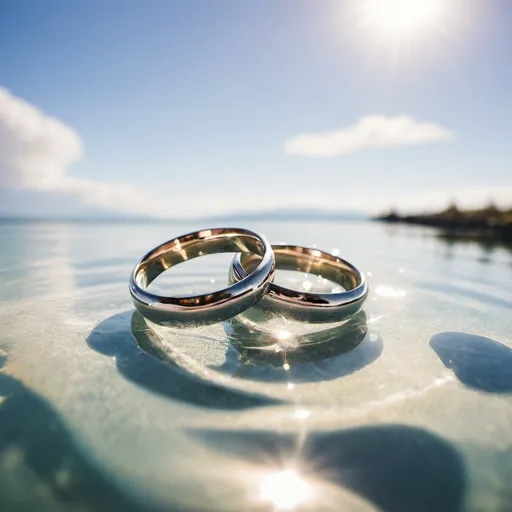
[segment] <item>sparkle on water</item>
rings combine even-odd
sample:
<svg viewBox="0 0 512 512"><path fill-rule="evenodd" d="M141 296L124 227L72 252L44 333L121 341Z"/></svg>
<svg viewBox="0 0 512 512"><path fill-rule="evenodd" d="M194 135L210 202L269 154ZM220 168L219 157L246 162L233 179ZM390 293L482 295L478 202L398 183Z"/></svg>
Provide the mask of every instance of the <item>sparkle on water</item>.
<svg viewBox="0 0 512 512"><path fill-rule="evenodd" d="M276 331L275 336L280 341L288 339L291 337L291 333L288 331L282 329Z"/></svg>
<svg viewBox="0 0 512 512"><path fill-rule="evenodd" d="M308 409L299 409L295 411L293 415L296 419L307 419L310 417L311 413Z"/></svg>
<svg viewBox="0 0 512 512"><path fill-rule="evenodd" d="M307 292L311 290L312 286L312 283L306 280L302 284L303 290Z"/></svg>
<svg viewBox="0 0 512 512"><path fill-rule="evenodd" d="M407 294L406 290L394 288L394 287L383 285L378 285L375 289L374 293L378 296L382 297L398 299L400 298L404 298Z"/></svg>
<svg viewBox="0 0 512 512"><path fill-rule="evenodd" d="M311 487L300 475L296 470L290 468L272 473L264 477L260 486L260 498L262 501L269 502L278 510L291 510L310 499L312 495L312 491Z"/></svg>
<svg viewBox="0 0 512 512"><path fill-rule="evenodd" d="M284 350L293 350L297 348L299 344L295 335L289 331L283 329L279 329L275 332L274 336L276 340L275 351L280 352Z"/></svg>

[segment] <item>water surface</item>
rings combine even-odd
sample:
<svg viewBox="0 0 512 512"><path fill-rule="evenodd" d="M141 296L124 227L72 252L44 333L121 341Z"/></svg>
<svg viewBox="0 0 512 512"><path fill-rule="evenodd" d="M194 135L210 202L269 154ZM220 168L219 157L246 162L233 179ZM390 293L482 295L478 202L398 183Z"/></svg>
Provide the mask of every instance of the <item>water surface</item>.
<svg viewBox="0 0 512 512"><path fill-rule="evenodd" d="M277 319L247 331L247 323L228 323L184 331L153 328L134 315L127 287L129 273L140 256L163 241L206 225L166 223L6 222L0 224L0 499L6 509L71 510L291 510L504 511L512 509L512 433L512 254L504 249L447 242L428 229L355 222L252 223L246 227L261 231L273 243L294 243L337 252L365 272L372 289L364 313L349 326L308 326ZM218 255L195 260L170 270L153 284L155 289L178 293L202 292L225 285L230 255ZM313 276L283 274L278 278L294 286L328 286ZM283 342L283 351L270 355L253 349L270 335ZM302 344L298 352L292 343L298 336Z"/></svg>

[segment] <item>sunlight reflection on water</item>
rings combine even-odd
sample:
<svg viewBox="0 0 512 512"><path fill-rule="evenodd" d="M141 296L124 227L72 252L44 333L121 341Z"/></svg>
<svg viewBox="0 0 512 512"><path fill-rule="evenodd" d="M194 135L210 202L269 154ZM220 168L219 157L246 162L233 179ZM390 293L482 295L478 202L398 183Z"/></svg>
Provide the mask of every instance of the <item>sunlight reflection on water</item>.
<svg viewBox="0 0 512 512"><path fill-rule="evenodd" d="M433 510L457 510L463 500L473 512L493 494L497 511L507 497L510 435L510 380L502 364L488 365L495 352L509 354L511 325L510 254L499 249L482 262L478 246L457 246L455 257L446 255L439 239L387 233L381 225L279 224L264 226L271 240L286 239L304 246L314 240L322 250L338 245L341 256L355 263L371 278L372 294L380 300L367 302L363 336L344 353L337 338L298 354L295 345L299 336L320 336L316 330L279 319L267 323L276 344L259 358L254 354L255 336L247 336L242 325L240 340L223 325L185 331L160 330L162 344L175 359L164 364L144 355L134 342L127 279L137 258L162 240L198 227L161 225L119 226L41 223L28 229L5 229L0 260L3 337L0 341L0 419L19 422L15 437L25 454L11 486L5 483L6 473L0 463L0 493L32 488L32 480L22 481L28 474L45 486L49 481L57 500L64 501L76 492L86 502L116 486L123 490L111 500L121 509L141 495L156 496L171 509L181 509L185 498L198 496L191 509L209 512L226 510L227 488L237 478L238 462L249 469L230 501L231 510L269 510L261 505L288 510L340 510L339 494L350 486L346 475L358 472L348 501L363 496L384 509L397 511L395 499L411 480L416 486L407 510L421 510L421 500L434 500ZM210 265L199 260L185 263L167 282L177 289L218 288L226 281L227 260ZM301 458L283 459L290 464L247 461L251 446L255 456L279 454L277 436L305 437ZM210 457L219 446L215 438L200 446L188 433L199 428L225 433L225 450L238 451L232 456ZM227 459L219 485L212 479L218 459ZM79 477L91 478L90 497L80 494ZM58 469L64 467L72 461L70 479ZM313 287L329 285L316 278L307 280ZM252 341L249 347L235 347L235 341ZM474 481L478 483L479 502L475 503ZM472 342L464 332L481 333ZM407 460L400 458L404 446L409 449ZM428 343L435 334L437 353ZM39 464L42 456L48 463L48 471ZM327 497L323 485L336 490ZM360 510L351 502L344 510ZM67 484L66 495L57 484ZM309 471L313 464L324 472ZM444 485L445 496L435 492ZM461 333L439 336L444 331Z"/></svg>
<svg viewBox="0 0 512 512"><path fill-rule="evenodd" d="M292 469L286 469L266 475L263 479L260 486L260 497L262 501L266 501L271 503L279 510L292 510L298 505L303 503L311 499L313 494L311 486L306 482L296 470Z"/></svg>

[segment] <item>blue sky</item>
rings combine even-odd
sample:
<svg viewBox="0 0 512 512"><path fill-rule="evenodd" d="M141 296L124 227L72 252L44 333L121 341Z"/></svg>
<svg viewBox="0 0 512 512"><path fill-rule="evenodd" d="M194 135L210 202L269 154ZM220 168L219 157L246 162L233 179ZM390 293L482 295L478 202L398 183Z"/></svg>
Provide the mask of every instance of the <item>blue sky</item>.
<svg viewBox="0 0 512 512"><path fill-rule="evenodd" d="M510 98L512 71L510 63L512 3L505 0L444 0L444 9L437 17L400 34L384 30L376 12L369 12L364 0L260 0L106 1L4 0L0 5L0 137L0 213L38 215L78 215L110 212L185 217L249 210L300 207L373 212L394 205L404 210L434 208L454 199L467 206L490 200L512 204L512 110ZM389 4L386 17L397 15L397 0L380 0ZM421 6L430 0L410 0Z"/></svg>

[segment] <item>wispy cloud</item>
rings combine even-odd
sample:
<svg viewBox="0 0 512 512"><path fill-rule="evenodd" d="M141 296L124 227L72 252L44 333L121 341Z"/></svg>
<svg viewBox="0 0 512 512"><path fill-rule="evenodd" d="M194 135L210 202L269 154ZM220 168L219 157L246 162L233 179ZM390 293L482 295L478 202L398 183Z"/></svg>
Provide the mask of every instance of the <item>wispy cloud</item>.
<svg viewBox="0 0 512 512"><path fill-rule="evenodd" d="M77 199L81 203L105 210L132 215L184 218L193 218L241 212L271 211L278 209L320 209L336 211L340 208L339 195L329 190L316 194L290 187L290 193L260 196L249 189L231 197L229 203L215 194L192 195L165 201L146 190L128 183L95 180L74 176L69 172L72 165L83 159L83 147L79 136L71 127L47 115L39 109L0 87L0 189L19 189L40 192L62 193ZM446 140L452 137L451 131L434 124L421 123L407 116L389 117L372 116L363 118L354 125L335 132L300 135L287 142L286 149L289 153L320 157L353 152L369 147L406 145ZM453 189L418 190L393 196L378 190L362 190L343 198L342 209L375 213L396 206L403 211L428 210L444 207L449 201L454 200L464 207L478 206L492 199L502 206L510 206L511 187L469 187Z"/></svg>
<svg viewBox="0 0 512 512"><path fill-rule="evenodd" d="M88 180L74 177L68 174L68 167L83 158L82 144L78 135L73 129L57 119L48 116L36 107L13 95L7 90L0 87L0 188L16 188L28 190L57 192L74 195L85 204L121 213L160 216L168 214L168 209L149 194L130 184Z"/></svg>
<svg viewBox="0 0 512 512"><path fill-rule="evenodd" d="M453 133L449 130L436 124L417 121L409 116L401 115L399 116L365 116L354 124L340 130L300 134L289 139L285 144L285 150L288 154L312 157L329 157L356 152L366 148L388 146L402 146L451 140Z"/></svg>

